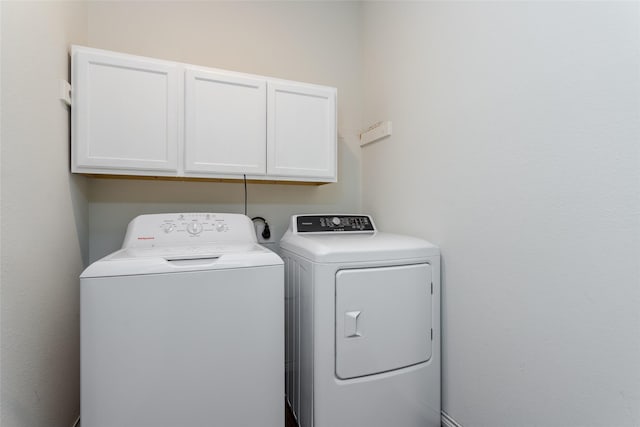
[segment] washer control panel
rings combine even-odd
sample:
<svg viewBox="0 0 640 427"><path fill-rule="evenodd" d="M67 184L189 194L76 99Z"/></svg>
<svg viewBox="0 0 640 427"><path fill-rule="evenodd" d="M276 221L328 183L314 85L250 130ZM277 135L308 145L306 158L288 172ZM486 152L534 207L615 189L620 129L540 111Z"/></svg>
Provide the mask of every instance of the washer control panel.
<svg viewBox="0 0 640 427"><path fill-rule="evenodd" d="M202 213L176 213L174 214L161 214L141 215L132 220L128 227L123 247L147 247L192 244L196 238L200 243L206 243L226 241L245 242L256 242L254 227L250 219L244 215L236 214Z"/></svg>
<svg viewBox="0 0 640 427"><path fill-rule="evenodd" d="M346 232L350 233L367 232L375 232L375 227L370 216L366 215L324 215L299 215L294 217L295 231L299 233L323 233Z"/></svg>
<svg viewBox="0 0 640 427"><path fill-rule="evenodd" d="M175 217L169 216L163 219L160 228L166 233L188 233L189 235L196 236L201 234L210 232L223 233L229 232L230 229L229 222L222 214L214 214L208 213L202 214L193 213L189 214L179 214Z"/></svg>

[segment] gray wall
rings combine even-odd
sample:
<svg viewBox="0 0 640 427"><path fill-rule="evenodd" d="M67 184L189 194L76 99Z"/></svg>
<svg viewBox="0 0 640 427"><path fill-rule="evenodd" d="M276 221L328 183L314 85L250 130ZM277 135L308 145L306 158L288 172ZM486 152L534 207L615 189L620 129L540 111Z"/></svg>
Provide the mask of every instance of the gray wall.
<svg viewBox="0 0 640 427"><path fill-rule="evenodd" d="M86 179L69 175L69 110L59 99L59 79L68 79L68 47L70 43L84 43L86 39L86 8L83 2L17 2L1 1L0 6L2 12L1 117L1 246L1 359L0 382L2 386L0 424L4 427L67 427L72 425L79 412L79 274L88 256L88 207Z"/></svg>
<svg viewBox="0 0 640 427"><path fill-rule="evenodd" d="M90 2L88 8L88 44L93 47L238 71L338 87L338 142L339 160L338 183L319 186L248 184L248 216L265 216L272 228L272 242L276 242L286 229L289 216L296 213L323 212L356 212L360 206L360 150L358 144L360 125L361 80L360 3L349 2ZM93 261L120 247L127 223L138 214L187 211L243 212L243 184L222 183L166 182L107 180L92 179L90 185L90 257Z"/></svg>
<svg viewBox="0 0 640 427"><path fill-rule="evenodd" d="M363 4L365 101L363 105L365 124L392 119L394 135L363 149L363 210L372 212L383 229L420 235L442 246L444 282L443 409L464 427L591 426L640 426L640 111L639 2L368 2Z"/></svg>

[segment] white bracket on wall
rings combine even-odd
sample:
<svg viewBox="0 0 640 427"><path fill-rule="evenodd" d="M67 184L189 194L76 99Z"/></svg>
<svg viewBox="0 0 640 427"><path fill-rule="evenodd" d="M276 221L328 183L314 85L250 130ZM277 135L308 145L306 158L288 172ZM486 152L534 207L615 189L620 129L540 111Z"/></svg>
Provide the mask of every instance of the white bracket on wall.
<svg viewBox="0 0 640 427"><path fill-rule="evenodd" d="M371 126L360 134L360 145L363 146L388 136L392 134L392 121L380 121Z"/></svg>
<svg viewBox="0 0 640 427"><path fill-rule="evenodd" d="M64 80L60 80L59 91L60 91L60 95L59 99L63 101L67 106L71 106L71 84L68 82Z"/></svg>

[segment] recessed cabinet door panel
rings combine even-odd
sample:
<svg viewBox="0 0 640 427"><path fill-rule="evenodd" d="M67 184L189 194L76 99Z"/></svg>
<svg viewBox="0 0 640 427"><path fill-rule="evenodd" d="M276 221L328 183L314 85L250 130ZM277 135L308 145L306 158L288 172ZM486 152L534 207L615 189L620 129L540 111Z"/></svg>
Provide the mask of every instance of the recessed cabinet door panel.
<svg viewBox="0 0 640 427"><path fill-rule="evenodd" d="M203 172L218 173L264 175L266 159L266 81L207 71L188 69L185 74L185 172Z"/></svg>
<svg viewBox="0 0 640 427"><path fill-rule="evenodd" d="M336 276L336 317L335 321L336 359L336 374L338 378L345 379L385 372L427 361L431 358L432 346L431 336L432 318L431 269L429 263L416 265L340 270Z"/></svg>
<svg viewBox="0 0 640 427"><path fill-rule="evenodd" d="M317 178L325 178L329 181L335 181L336 177L336 93L334 89L270 82L268 86L267 168L268 175L298 178L312 177Z"/></svg>
<svg viewBox="0 0 640 427"><path fill-rule="evenodd" d="M178 70L173 64L116 54L112 55L79 51L74 53L73 106L72 110L74 127L73 131L74 169L90 168L124 170L177 171L178 135Z"/></svg>

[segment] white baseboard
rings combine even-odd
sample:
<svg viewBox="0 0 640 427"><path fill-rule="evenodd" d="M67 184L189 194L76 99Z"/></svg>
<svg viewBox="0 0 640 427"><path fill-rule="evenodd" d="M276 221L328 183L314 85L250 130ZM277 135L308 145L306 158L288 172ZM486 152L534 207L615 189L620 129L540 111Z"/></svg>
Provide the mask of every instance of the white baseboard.
<svg viewBox="0 0 640 427"><path fill-rule="evenodd" d="M445 412L441 410L441 423L442 427L463 427L462 425L457 422L450 416Z"/></svg>

